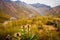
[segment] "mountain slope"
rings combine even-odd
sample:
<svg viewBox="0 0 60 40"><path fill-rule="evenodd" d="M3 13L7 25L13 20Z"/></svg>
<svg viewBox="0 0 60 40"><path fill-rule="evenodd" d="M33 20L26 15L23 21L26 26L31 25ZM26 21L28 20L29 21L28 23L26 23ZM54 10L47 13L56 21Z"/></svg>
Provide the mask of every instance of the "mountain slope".
<svg viewBox="0 0 60 40"><path fill-rule="evenodd" d="M9 19L11 16L8 15L1 10L1 7L0 9L0 22L3 22Z"/></svg>
<svg viewBox="0 0 60 40"><path fill-rule="evenodd" d="M54 14L56 17L60 17L60 5L52 8L55 12Z"/></svg>
<svg viewBox="0 0 60 40"><path fill-rule="evenodd" d="M29 4L37 8L40 12L41 13L44 15L49 15L47 14L52 12L48 11L52 8L51 7L43 4L37 3L33 4Z"/></svg>
<svg viewBox="0 0 60 40"><path fill-rule="evenodd" d="M31 18L35 16L40 15L40 13L36 8L29 5L23 2L19 1L11 2L13 1L8 1L0 0L0 7L3 12L3 14L6 14L12 17L14 17L20 19L27 18ZM0 12L0 14L1 14L1 13Z"/></svg>
<svg viewBox="0 0 60 40"><path fill-rule="evenodd" d="M37 8L40 12L41 14L42 12L43 16L47 15L48 16L59 17L60 17L60 5L55 7L51 7L43 4L37 3L35 4L29 4Z"/></svg>

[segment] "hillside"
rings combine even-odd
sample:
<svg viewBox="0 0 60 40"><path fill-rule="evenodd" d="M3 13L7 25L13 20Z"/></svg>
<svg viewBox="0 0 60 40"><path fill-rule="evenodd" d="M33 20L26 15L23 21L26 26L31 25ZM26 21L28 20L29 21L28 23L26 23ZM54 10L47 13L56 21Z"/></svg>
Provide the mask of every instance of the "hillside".
<svg viewBox="0 0 60 40"><path fill-rule="evenodd" d="M60 5L52 8L55 12L54 14L56 17L60 17Z"/></svg>
<svg viewBox="0 0 60 40"><path fill-rule="evenodd" d="M37 8L40 12L41 13L45 16L46 15L51 16L49 15L56 17L60 17L59 14L60 16L60 5L59 5L55 7L51 7L43 4L37 3L33 4L29 4Z"/></svg>
<svg viewBox="0 0 60 40"><path fill-rule="evenodd" d="M49 13L50 15L51 11L50 13L51 7L43 4L37 3L33 4L29 4L32 6L37 8L40 12L40 14L41 12L43 16L49 15L47 14Z"/></svg>
<svg viewBox="0 0 60 40"><path fill-rule="evenodd" d="M12 16L7 15L3 10L2 11L0 7L0 22L5 22L3 21L10 20L8 19Z"/></svg>
<svg viewBox="0 0 60 40"><path fill-rule="evenodd" d="M35 16L40 15L39 13L40 13L37 9L25 3L20 1L18 2L19 1L11 2L13 1L8 1L0 0L0 8L2 9L0 9L3 13L4 14L6 14L12 17L14 17L20 19L27 18L31 18ZM3 14L1 12L0 13Z"/></svg>

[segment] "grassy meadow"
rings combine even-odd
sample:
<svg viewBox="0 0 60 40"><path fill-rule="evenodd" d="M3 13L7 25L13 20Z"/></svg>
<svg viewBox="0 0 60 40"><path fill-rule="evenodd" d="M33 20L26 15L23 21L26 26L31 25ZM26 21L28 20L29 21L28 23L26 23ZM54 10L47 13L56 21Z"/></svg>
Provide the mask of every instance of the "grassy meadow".
<svg viewBox="0 0 60 40"><path fill-rule="evenodd" d="M45 16L36 16L36 17L29 19L23 19L19 20L21 19L17 20L8 20L3 23L0 23L0 40L60 40L60 18L51 17Z"/></svg>

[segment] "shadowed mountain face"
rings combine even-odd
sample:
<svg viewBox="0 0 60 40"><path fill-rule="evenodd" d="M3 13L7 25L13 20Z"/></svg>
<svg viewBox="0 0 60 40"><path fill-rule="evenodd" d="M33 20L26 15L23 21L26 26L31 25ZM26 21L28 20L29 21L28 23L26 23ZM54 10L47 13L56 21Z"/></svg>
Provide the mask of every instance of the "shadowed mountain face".
<svg viewBox="0 0 60 40"><path fill-rule="evenodd" d="M60 6L52 7L42 4L38 3L34 4L29 4L37 8L40 12L41 13L45 16L45 15L49 15L57 17L60 17L59 14L60 16Z"/></svg>
<svg viewBox="0 0 60 40"><path fill-rule="evenodd" d="M17 1L14 2L6 0L7 1L3 0L0 0L0 10L1 10L0 15L2 14L1 12L3 12L3 14L6 14L7 15L11 17L20 18L20 19L25 18L31 18L40 14L40 12L35 8L23 2ZM5 16L6 15L4 15L4 16Z"/></svg>

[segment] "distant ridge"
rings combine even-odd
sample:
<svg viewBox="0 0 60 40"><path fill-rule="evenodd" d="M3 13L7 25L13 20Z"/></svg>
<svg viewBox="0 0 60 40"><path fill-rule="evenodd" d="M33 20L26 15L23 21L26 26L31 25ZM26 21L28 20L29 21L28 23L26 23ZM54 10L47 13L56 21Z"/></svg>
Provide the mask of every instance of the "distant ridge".
<svg viewBox="0 0 60 40"><path fill-rule="evenodd" d="M37 8L42 7L46 7L51 8L51 7L43 4L37 3L33 4L29 4Z"/></svg>
<svg viewBox="0 0 60 40"><path fill-rule="evenodd" d="M48 13L52 13L48 10L51 10L51 7L44 4L36 3L34 4L29 4L34 7L35 7L39 10L42 15L43 13L43 16L48 15Z"/></svg>

